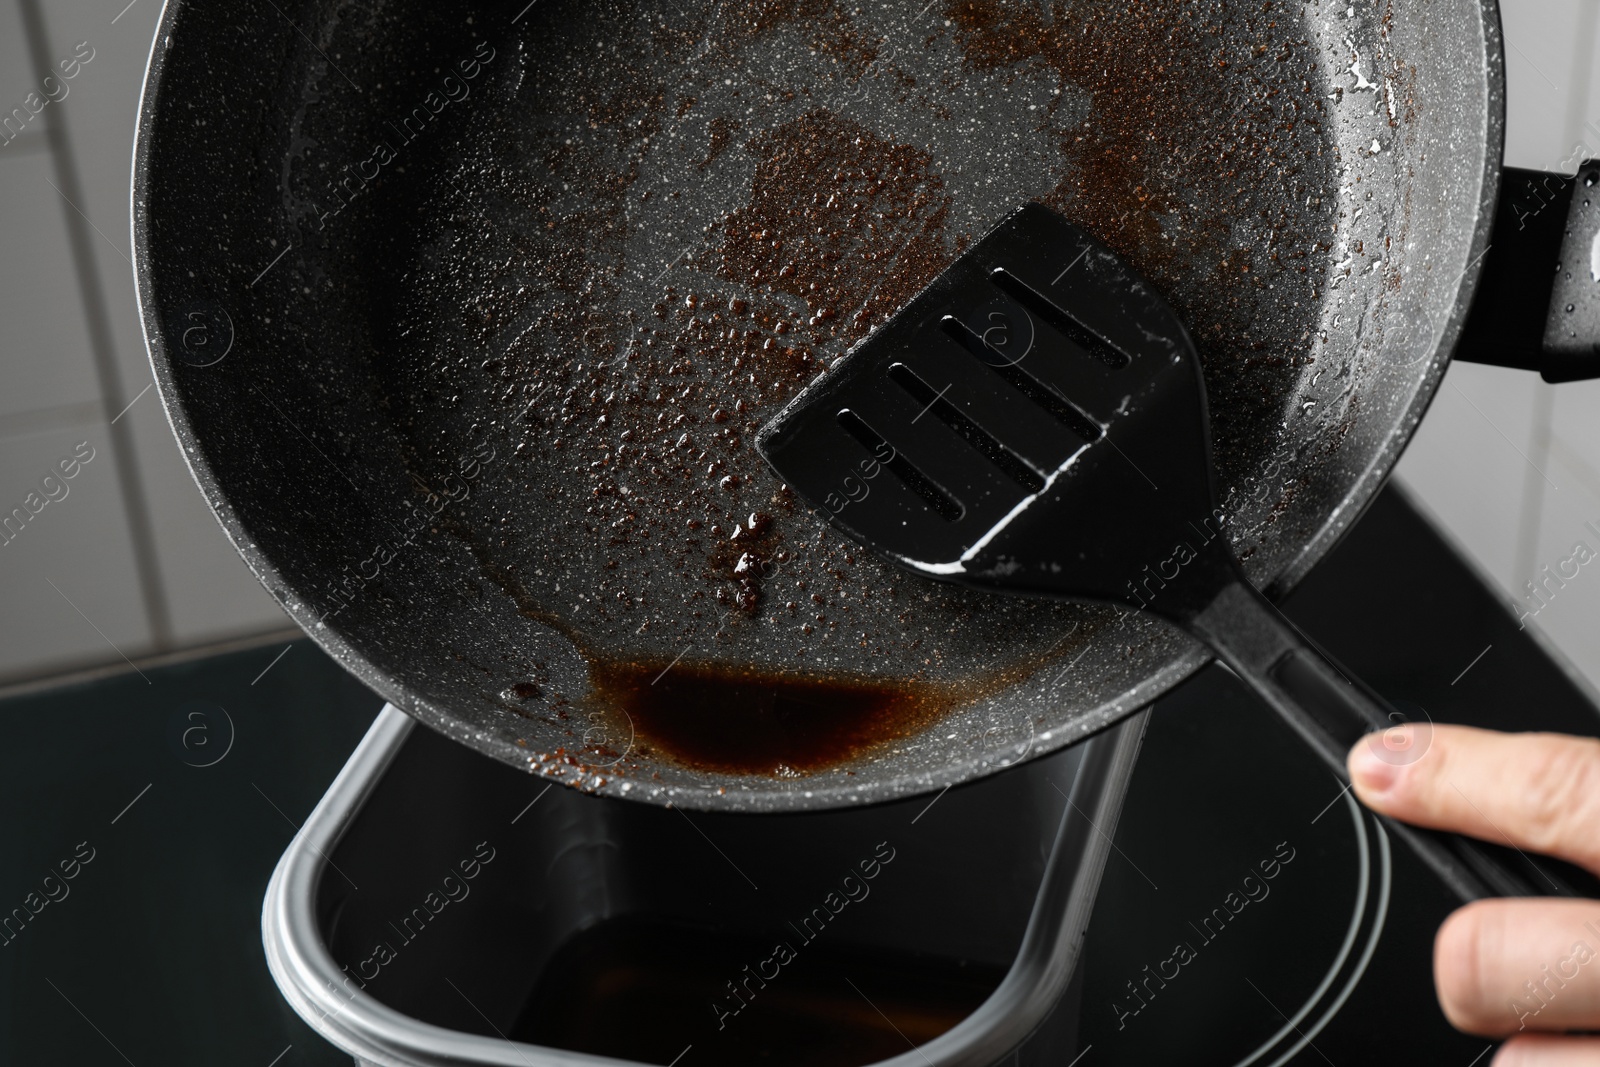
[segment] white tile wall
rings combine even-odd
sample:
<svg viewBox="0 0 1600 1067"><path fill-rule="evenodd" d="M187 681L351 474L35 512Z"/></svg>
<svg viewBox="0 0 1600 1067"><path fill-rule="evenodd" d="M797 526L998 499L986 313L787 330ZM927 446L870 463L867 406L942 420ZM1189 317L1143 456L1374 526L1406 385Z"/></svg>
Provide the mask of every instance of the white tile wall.
<svg viewBox="0 0 1600 1067"><path fill-rule="evenodd" d="M153 394L145 394L118 422L127 434L132 485L119 480L106 423L150 381L134 305L127 218L131 142L144 66L161 3L146 0L0 0L0 116L20 103L39 80L18 13L23 3L39 5L45 26L47 62L54 63L87 40L96 52L62 103L48 105L29 133L0 153L0 507L17 505L74 442L92 440L99 456L72 485L68 499L46 507L17 541L0 548L0 681L61 669L280 627L286 621L227 544L189 478ZM1530 375L1465 364L1454 367L1399 471L1402 481L1513 598L1540 567L1566 558L1575 539L1600 540L1583 525L1600 515L1600 382L1547 388ZM1510 90L1506 162L1525 167L1555 167L1578 143L1600 146L1600 75L1595 69L1600 0L1508 0L1503 11ZM52 187L58 163L41 131L57 118L76 171L108 333L109 373L96 371L84 294L65 236L72 211ZM1598 684L1600 675L1600 568L1583 570L1534 620ZM145 541L153 547L147 568L170 617L169 634L158 642L141 589L128 490L145 500Z"/></svg>
<svg viewBox="0 0 1600 1067"><path fill-rule="evenodd" d="M1524 611L1541 605L1524 594L1542 567L1569 559L1578 540L1600 553L1600 381L1547 386L1534 375L1472 364L1455 364L1398 469L1398 478ZM1506 162L1513 166L1556 169L1582 145L1585 156L1600 157L1600 0L1508 0L1502 7L1508 82ZM1581 570L1528 624L1541 630L1590 681L1600 686L1600 563Z"/></svg>
<svg viewBox="0 0 1600 1067"><path fill-rule="evenodd" d="M0 358L0 505L23 497L47 468L37 451L60 435L96 433L95 478L40 515L60 520L0 550L0 596L24 612L0 624L0 682L279 628L288 622L229 545L191 480L153 392L140 394L151 381L134 299L128 215L132 139L145 64L161 6L159 0L0 0L0 89L21 99L42 77L20 13L30 3L41 13L44 63L54 67L84 41L94 52L59 103L48 104L25 138L0 149L0 198L7 222L0 234L0 322L5 323ZM69 224L87 235L93 285L86 289L68 239ZM56 583L104 633L103 639L40 575L57 576ZM97 366L90 315L103 316L102 365ZM64 136L64 151L56 153L41 133L50 119ZM63 158L77 181L71 203L63 195ZM121 454L106 425L115 417L122 432ZM112 457L128 461L124 478ZM151 546L143 560L133 546ZM0 117L13 105L0 98ZM132 493L144 507L129 508Z"/></svg>
<svg viewBox="0 0 1600 1067"><path fill-rule="evenodd" d="M1589 549L1600 553L1600 418L1600 382L1567 383L1552 390L1552 417L1547 445L1547 472L1560 491L1543 494L1537 546L1523 573L1516 576L1518 594L1545 564L1553 566L1573 557L1579 540ZM1600 558L1579 568L1579 577L1560 588L1535 621L1592 681L1600 678Z"/></svg>
<svg viewBox="0 0 1600 1067"><path fill-rule="evenodd" d="M0 535L0 602L6 605L0 654L5 662L24 665L39 674L86 662L119 661L122 655L136 656L150 648L150 636L129 537L124 502L113 464L105 424L95 419L3 441L0 457L0 520L20 509L28 516ZM58 463L73 456L80 443L89 446L77 455L92 456L69 481L60 477ZM47 475L55 479L41 487Z"/></svg>
<svg viewBox="0 0 1600 1067"><path fill-rule="evenodd" d="M5 0L0 6L0 95L0 117L9 117L13 109L23 108L27 93L39 90L40 86L35 76L22 30L19 12L14 0ZM0 149L0 157L43 149L43 139L37 135L54 105L45 106L38 116L29 121L23 138Z"/></svg>
<svg viewBox="0 0 1600 1067"><path fill-rule="evenodd" d="M4 364L0 398L0 439L25 427L25 415L71 407L79 409L60 417L81 417L99 413L100 392L81 311L78 282L69 252L60 196L50 183L55 180L51 155L44 151L7 156L16 146L0 149L0 203L5 203L5 254L0 254L0 323L4 323Z"/></svg>
<svg viewBox="0 0 1600 1067"><path fill-rule="evenodd" d="M120 409L152 381L135 302L135 289L130 265L119 253L128 251L132 137L146 62L162 4L153 0L47 0L44 13L52 55L69 55L81 40L94 47L94 58L77 78L72 110L63 109L63 122L80 170L84 211L112 240L95 240L95 254L123 384ZM141 470L157 564L170 618L171 643L180 647L291 625L226 540L193 483L153 391L137 403L126 416Z"/></svg>
<svg viewBox="0 0 1600 1067"><path fill-rule="evenodd" d="M1593 106L1600 84L1594 84L1595 17L1598 9L1595 0L1510 0L1502 4L1502 24L1507 44L1508 114L1505 163L1526 168L1554 168L1567 157L1575 144L1600 145L1600 131L1586 124L1600 114Z"/></svg>
<svg viewBox="0 0 1600 1067"><path fill-rule="evenodd" d="M1533 398L1543 386L1534 374L1480 365L1453 363L1433 404L1399 465L1402 479L1439 519L1465 542L1483 570L1508 589L1520 569L1518 551L1526 477L1540 478L1523 457L1528 452Z"/></svg>

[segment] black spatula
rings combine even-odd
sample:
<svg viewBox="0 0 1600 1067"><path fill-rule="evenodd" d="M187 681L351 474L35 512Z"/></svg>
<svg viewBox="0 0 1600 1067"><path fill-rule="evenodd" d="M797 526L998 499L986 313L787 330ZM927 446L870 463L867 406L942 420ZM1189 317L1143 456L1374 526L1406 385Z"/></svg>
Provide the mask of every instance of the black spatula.
<svg viewBox="0 0 1600 1067"><path fill-rule="evenodd" d="M1019 594L1110 601L1157 614L1203 641L1316 749L1343 780L1347 750L1364 734L1401 721L1374 694L1349 679L1247 582L1234 557L1215 490L1205 389L1196 351L1177 315L1149 285L1099 242L1046 207L1031 204L1014 213L760 431L755 446L787 483L857 541L930 578ZM1391 824L1460 896L1527 895L1543 890L1468 841Z"/></svg>

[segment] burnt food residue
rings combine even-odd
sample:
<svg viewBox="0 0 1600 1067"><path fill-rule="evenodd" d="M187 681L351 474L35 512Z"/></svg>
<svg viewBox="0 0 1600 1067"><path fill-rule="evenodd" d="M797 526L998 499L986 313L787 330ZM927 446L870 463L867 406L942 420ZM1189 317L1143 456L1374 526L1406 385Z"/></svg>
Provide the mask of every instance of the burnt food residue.
<svg viewBox="0 0 1600 1067"><path fill-rule="evenodd" d="M936 719L951 702L949 695L902 681L771 675L716 666L648 662L597 664L592 671L597 697L608 706L625 713L633 729L638 756L659 755L688 768L722 774L799 777L850 761L887 744L913 736Z"/></svg>

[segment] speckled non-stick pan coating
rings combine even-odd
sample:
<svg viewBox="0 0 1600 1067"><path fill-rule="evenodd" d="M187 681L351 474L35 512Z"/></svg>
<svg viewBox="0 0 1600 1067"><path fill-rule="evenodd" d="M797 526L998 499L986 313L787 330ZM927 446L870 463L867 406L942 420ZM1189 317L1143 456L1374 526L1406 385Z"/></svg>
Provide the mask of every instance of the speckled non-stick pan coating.
<svg viewBox="0 0 1600 1067"><path fill-rule="evenodd" d="M1222 489L1244 565L1259 585L1282 592L1328 549L1379 487L1436 388L1484 247L1500 152L1502 80L1497 14L1481 0L1439 0L1425 5L1137 0L1130 4L961 0L867 5L837 0L456 4L168 0L141 114L134 209L140 298L159 386L190 465L225 528L274 596L326 648L392 702L475 749L586 789L690 807L763 811L855 804L939 788L1074 741L1144 704L1204 662L1200 648L1158 623L1101 607L1022 601L919 582L829 532L778 483L750 447L754 429L1010 210L1031 199L1051 205L1116 247L1181 310L1203 353ZM607 679L668 668L889 684L917 696L902 726L833 768L733 775L687 766L638 734L608 696Z"/></svg>

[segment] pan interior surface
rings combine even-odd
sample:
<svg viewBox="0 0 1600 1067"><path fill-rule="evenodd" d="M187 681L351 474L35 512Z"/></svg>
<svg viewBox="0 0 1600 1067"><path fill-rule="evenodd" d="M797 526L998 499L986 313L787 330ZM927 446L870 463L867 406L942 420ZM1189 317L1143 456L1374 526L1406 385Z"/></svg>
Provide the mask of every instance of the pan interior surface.
<svg viewBox="0 0 1600 1067"><path fill-rule="evenodd" d="M695 807L770 810L872 801L943 786L1067 744L1136 709L1202 662L1198 648L1156 622L1103 607L1018 600L916 581L830 531L777 481L751 447L754 430L1020 203L1042 201L1114 246L1183 313L1205 365L1221 494L1246 568L1257 583L1284 589L1312 564L1377 488L1437 384L1465 273L1479 244L1486 150L1498 159L1497 52L1478 4L1454 0L1410 14L1339 4L949 2L922 7L803 0L675 5L541 0L533 5L241 4L237 14L169 3L142 119L136 214L141 294L158 380L191 464L225 526L276 597L315 637L394 703L479 750L588 790Z"/></svg>

